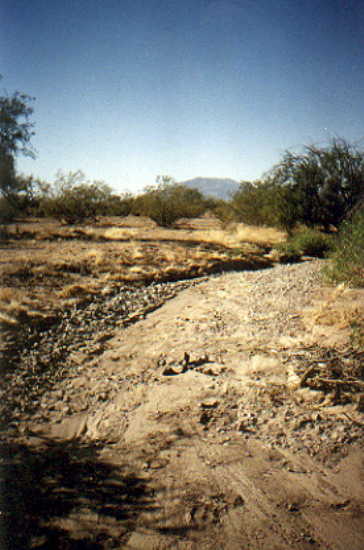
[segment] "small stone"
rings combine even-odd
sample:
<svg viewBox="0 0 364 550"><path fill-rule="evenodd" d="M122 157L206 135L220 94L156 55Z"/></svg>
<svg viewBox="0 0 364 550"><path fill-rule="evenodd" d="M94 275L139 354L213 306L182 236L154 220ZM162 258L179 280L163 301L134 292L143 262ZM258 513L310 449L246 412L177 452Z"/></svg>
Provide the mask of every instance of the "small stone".
<svg viewBox="0 0 364 550"><path fill-rule="evenodd" d="M206 409L211 409L215 408L219 405L219 401L217 399L211 398L207 398L209 399L206 399L200 403L200 407Z"/></svg>
<svg viewBox="0 0 364 550"><path fill-rule="evenodd" d="M204 425L206 426L210 421L211 420L210 415L206 412L208 411L204 411L200 416L199 422Z"/></svg>
<svg viewBox="0 0 364 550"><path fill-rule="evenodd" d="M244 505L245 503L244 499L239 495L234 499L233 506L235 507L239 507Z"/></svg>
<svg viewBox="0 0 364 550"><path fill-rule="evenodd" d="M289 503L287 506L287 510L290 512L298 512L299 510L299 506L297 504L293 503Z"/></svg>
<svg viewBox="0 0 364 550"><path fill-rule="evenodd" d="M182 372L179 370L177 370L177 368L171 366L167 366L167 367L163 369L162 374L164 376L172 376L180 374Z"/></svg>
<svg viewBox="0 0 364 550"><path fill-rule="evenodd" d="M212 364L197 368L200 372L206 375L213 376L218 376L222 374L226 369L227 368L223 365L216 364Z"/></svg>
<svg viewBox="0 0 364 550"><path fill-rule="evenodd" d="M255 430L250 427L245 420L243 420L239 422L238 427L238 431L243 432L250 432L255 433Z"/></svg>

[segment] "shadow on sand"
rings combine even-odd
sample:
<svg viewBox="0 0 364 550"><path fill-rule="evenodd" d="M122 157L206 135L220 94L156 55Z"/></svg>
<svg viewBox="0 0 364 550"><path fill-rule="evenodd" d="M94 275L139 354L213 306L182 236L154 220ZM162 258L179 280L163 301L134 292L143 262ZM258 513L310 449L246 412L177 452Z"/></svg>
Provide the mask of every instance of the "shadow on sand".
<svg viewBox="0 0 364 550"><path fill-rule="evenodd" d="M1 477L0 498L0 550L24 550L29 548L41 550L92 550L119 547L133 528L141 512L152 512L157 509L153 503L153 492L147 485L145 479L131 473L131 469L104 462L98 457L99 448L74 441L60 443L48 442L41 446L32 446L22 443L5 443L0 446L1 459L0 468Z"/></svg>

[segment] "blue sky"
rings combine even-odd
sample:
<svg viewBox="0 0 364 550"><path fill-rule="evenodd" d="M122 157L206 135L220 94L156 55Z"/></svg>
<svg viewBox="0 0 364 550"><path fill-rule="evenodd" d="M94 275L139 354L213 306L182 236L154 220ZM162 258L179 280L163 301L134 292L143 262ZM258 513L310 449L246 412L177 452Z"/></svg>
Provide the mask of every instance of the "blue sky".
<svg viewBox="0 0 364 550"><path fill-rule="evenodd" d="M17 89L35 97L33 120L36 124L33 143L39 155L36 160L18 158L18 170L51 181L59 168L66 172L80 169L91 179L102 179L119 191L138 191L154 182L157 174L167 174L179 181L199 176L226 177L241 180L257 179L280 159L285 149L296 150L308 143L324 144L336 135L364 145L364 5L362 1L329 0L61 0L2 0L0 7L0 72L3 76L2 87L11 93Z"/></svg>

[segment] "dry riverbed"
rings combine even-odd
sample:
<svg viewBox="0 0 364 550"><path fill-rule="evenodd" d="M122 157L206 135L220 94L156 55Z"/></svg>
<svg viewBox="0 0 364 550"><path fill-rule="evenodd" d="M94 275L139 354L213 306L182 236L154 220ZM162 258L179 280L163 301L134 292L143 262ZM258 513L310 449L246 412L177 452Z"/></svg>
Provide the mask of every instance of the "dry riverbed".
<svg viewBox="0 0 364 550"><path fill-rule="evenodd" d="M334 308L343 296L323 287L319 276L322 260L255 271L230 272L190 281L123 288L65 312L57 326L29 336L30 348L13 361L13 374L19 377L16 386L9 375L2 405L7 423L3 447L3 548L164 549L301 549L360 550L364 547L363 430L363 354L349 347L347 324L350 309L363 304L363 295L348 292L343 301L347 310Z"/></svg>

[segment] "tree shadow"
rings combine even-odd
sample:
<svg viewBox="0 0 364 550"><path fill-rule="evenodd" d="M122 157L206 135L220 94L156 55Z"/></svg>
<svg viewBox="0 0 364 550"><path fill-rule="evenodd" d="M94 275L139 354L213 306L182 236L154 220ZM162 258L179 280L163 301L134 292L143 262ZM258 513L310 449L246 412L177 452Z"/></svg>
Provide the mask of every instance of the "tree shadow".
<svg viewBox="0 0 364 550"><path fill-rule="evenodd" d="M118 547L136 523L138 516L143 512L155 512L157 508L154 503L153 490L147 486L146 480L136 475L126 466L118 466L101 460L98 456L99 450L96 446L75 441L59 443L49 442L41 446L32 446L22 443L1 443L0 448L1 455L0 474L0 549L5 550L23 550L30 548L41 550L94 550Z"/></svg>

